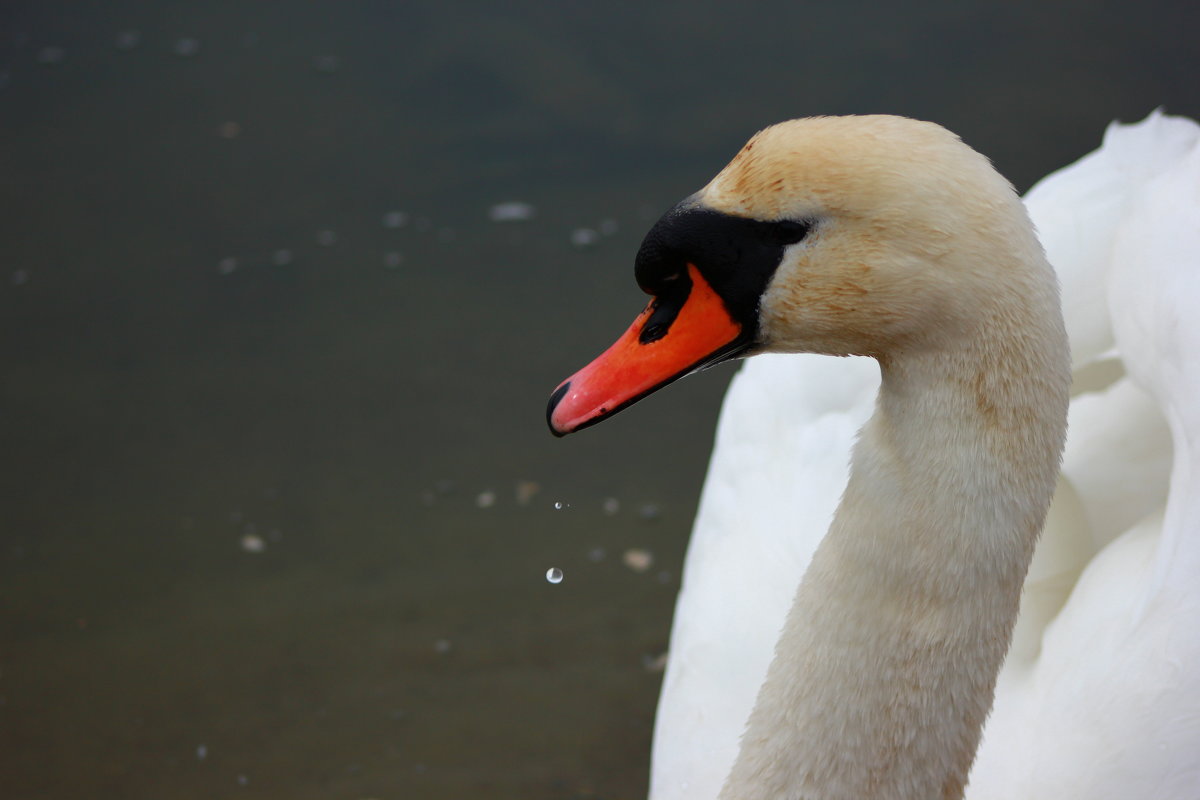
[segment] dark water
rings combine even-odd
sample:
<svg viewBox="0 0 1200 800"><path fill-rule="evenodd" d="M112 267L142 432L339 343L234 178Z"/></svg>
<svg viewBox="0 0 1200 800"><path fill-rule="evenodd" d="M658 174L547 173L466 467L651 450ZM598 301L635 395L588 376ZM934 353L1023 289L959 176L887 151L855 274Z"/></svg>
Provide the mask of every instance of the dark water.
<svg viewBox="0 0 1200 800"><path fill-rule="evenodd" d="M987 154L1020 186L1094 147L1109 118L1138 119L1156 106L1197 116L1197 5L1181 3L767 3L741 8L708 3L498 4L159 2L7 2L0 6L0 478L0 795L6 798L612 798L644 795L653 709L682 556L728 368L694 378L593 431L558 442L544 430L547 393L624 328L642 304L629 268L641 234L659 212L704 183L758 126L810 113L895 112L942 121ZM532 220L495 223L488 209L507 200L531 204ZM655 563L639 573L621 559L631 547L650 552ZM552 565L566 573L558 586L543 577Z"/></svg>

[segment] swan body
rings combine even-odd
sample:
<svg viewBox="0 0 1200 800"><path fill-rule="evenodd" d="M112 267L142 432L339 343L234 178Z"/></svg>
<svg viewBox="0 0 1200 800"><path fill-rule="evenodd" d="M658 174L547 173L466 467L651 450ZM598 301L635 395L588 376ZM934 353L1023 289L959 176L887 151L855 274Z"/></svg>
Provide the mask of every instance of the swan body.
<svg viewBox="0 0 1200 800"><path fill-rule="evenodd" d="M1113 128L1100 154L1030 193L1029 211L1057 196L1084 200L1046 240L1069 294L1064 325L1055 278L1023 204L985 159L938 126L894 117L822 118L787 122L758 133L712 182L664 216L645 238L634 271L653 301L615 345L556 389L546 413L559 436L596 423L696 368L739 355L775 352L872 357L845 362L804 354L753 359L730 387L687 561L655 733L652 798L958 798L1001 797L1196 797L1197 678L1200 595L1190 586L1200 567L1195 459L1200 378L1188 359L1200 331L1186 310L1200 295L1173 225L1195 225L1195 207L1180 202L1200 181L1175 175L1177 165L1196 161L1194 124L1157 117L1148 122L1157 160L1147 166L1136 134ZM1099 466L1106 449L1127 446L1135 461L1119 477ZM1072 419L1098 431L1063 448L1072 382ZM1081 342L1072 365L1066 333ZM1109 222L1095 235L1086 228L1091 218Z"/></svg>
<svg viewBox="0 0 1200 800"><path fill-rule="evenodd" d="M1191 121L1154 114L1140 125L1110 126L1101 149L1037 184L1024 200L1059 277L1074 359L1070 426L1057 493L1024 588L1022 610L966 791L968 798L1154 798L1185 800L1200 798L1200 468L1200 360L1194 309L1200 307L1200 129ZM738 745L774 652L798 580L828 528L848 472L855 431L867 421L879 383L878 369L867 359L833 360L811 355L768 355L746 361L729 388L685 566L655 730L650 797L658 799L717 797L738 753Z"/></svg>

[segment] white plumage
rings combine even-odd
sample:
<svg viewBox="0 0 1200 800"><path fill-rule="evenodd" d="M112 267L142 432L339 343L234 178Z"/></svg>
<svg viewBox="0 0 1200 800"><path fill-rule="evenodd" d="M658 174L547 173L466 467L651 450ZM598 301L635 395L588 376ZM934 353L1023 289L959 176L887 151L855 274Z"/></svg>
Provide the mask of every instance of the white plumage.
<svg viewBox="0 0 1200 800"><path fill-rule="evenodd" d="M1155 113L1139 125L1110 126L1101 149L1039 183L1026 197L1027 206L1062 285L1065 320L1073 348L1075 384L1062 480L1025 586L1022 611L968 786L968 798L1031 798L1195 800L1200 797L1200 318L1200 129L1194 122ZM767 355L748 360L729 388L684 570L655 732L651 798L715 798L728 774L799 580L828 527L845 483L855 434L870 414L880 378L874 361L809 355Z"/></svg>

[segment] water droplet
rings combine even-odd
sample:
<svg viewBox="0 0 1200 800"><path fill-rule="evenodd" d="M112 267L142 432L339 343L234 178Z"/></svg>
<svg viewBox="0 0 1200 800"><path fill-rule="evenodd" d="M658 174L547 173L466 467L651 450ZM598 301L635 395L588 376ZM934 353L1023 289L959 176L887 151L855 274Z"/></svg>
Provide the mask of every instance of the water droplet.
<svg viewBox="0 0 1200 800"><path fill-rule="evenodd" d="M554 508L557 510L561 510L565 507L564 503L560 501L556 501L554 504Z"/></svg>
<svg viewBox="0 0 1200 800"><path fill-rule="evenodd" d="M134 49L141 42L141 35L139 31L133 30L123 31L118 33L115 39L115 45L118 50L127 51Z"/></svg>
<svg viewBox="0 0 1200 800"><path fill-rule="evenodd" d="M563 578L563 574L562 570L556 567L552 567L546 571L546 580L552 584L558 584L562 582Z"/></svg>
<svg viewBox="0 0 1200 800"><path fill-rule="evenodd" d="M278 249L272 255L272 262L274 265L281 266L287 265L291 263L293 259L293 255L291 251L287 249Z"/></svg>
<svg viewBox="0 0 1200 800"><path fill-rule="evenodd" d="M198 40L194 38L186 37L178 39L174 44L173 49L175 54L181 57L190 57L195 55L199 52L200 44Z"/></svg>

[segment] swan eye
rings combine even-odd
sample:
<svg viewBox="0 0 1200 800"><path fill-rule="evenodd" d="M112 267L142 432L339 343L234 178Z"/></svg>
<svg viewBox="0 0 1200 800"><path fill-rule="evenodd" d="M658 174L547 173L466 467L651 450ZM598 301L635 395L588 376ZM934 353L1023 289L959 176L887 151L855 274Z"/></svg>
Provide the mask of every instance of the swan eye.
<svg viewBox="0 0 1200 800"><path fill-rule="evenodd" d="M771 230L779 245L788 245L796 243L804 239L814 226L811 220L796 221L792 220L781 220L771 224Z"/></svg>

